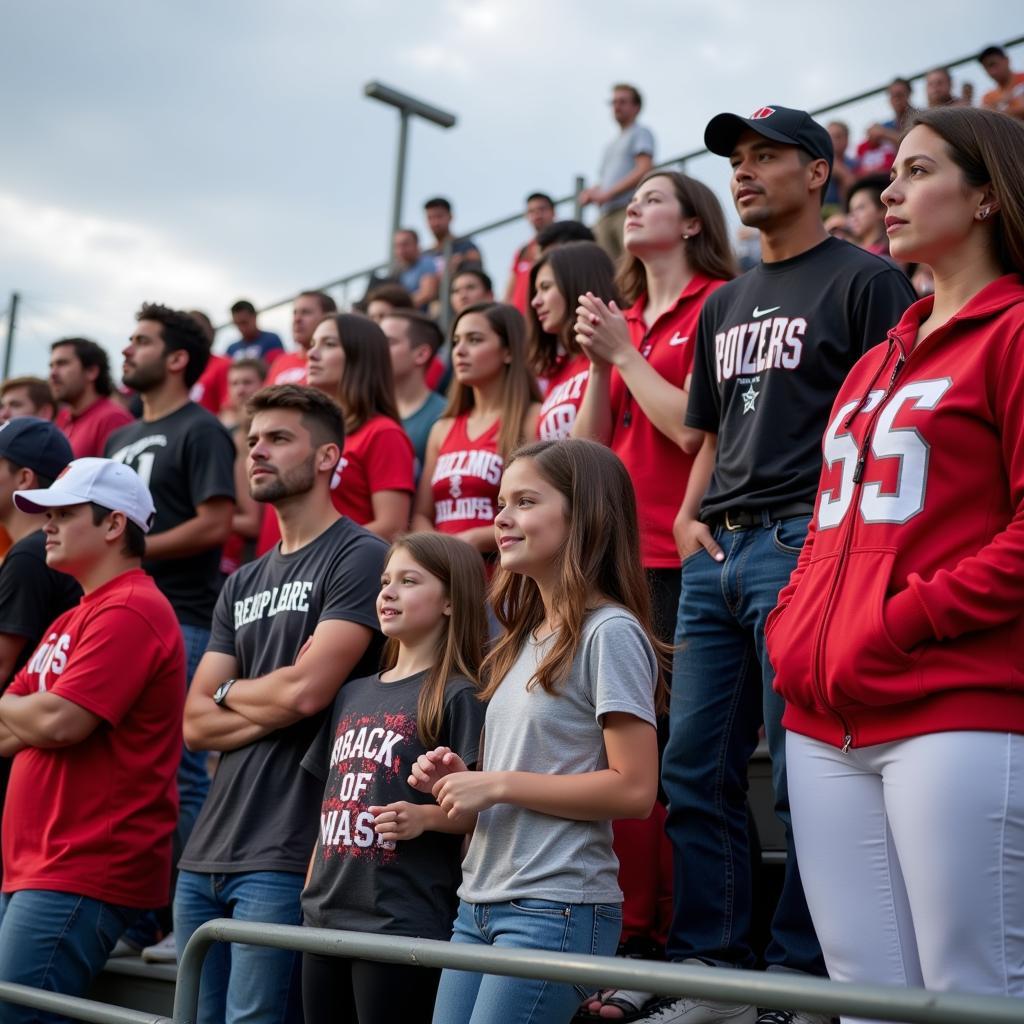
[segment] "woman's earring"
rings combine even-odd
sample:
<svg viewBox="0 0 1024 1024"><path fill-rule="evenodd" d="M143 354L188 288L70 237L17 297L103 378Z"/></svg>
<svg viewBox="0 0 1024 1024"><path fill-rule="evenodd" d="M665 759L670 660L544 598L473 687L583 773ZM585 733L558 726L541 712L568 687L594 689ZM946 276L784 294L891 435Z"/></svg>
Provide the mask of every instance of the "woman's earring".
<svg viewBox="0 0 1024 1024"><path fill-rule="evenodd" d="M979 215L980 219L986 219L989 214L989 207L984 207L979 211Z"/></svg>

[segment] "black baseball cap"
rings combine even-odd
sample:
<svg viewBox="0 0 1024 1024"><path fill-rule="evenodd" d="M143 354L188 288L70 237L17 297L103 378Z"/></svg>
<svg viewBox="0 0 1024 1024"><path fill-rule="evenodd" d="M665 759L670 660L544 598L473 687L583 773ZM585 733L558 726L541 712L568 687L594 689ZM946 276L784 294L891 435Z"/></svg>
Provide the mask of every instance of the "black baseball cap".
<svg viewBox="0 0 1024 1024"><path fill-rule="evenodd" d="M705 144L710 151L721 156L730 156L740 135L747 130L751 130L770 140L799 147L816 159L827 159L831 170L834 159L834 150L829 132L805 111L774 105L766 105L758 108L747 119L731 113L721 113L712 118L705 130Z"/></svg>
<svg viewBox="0 0 1024 1024"><path fill-rule="evenodd" d="M64 433L52 422L34 417L16 417L4 424L0 424L0 456L7 459L16 466L30 469L49 480L55 480L73 459L72 449Z"/></svg>

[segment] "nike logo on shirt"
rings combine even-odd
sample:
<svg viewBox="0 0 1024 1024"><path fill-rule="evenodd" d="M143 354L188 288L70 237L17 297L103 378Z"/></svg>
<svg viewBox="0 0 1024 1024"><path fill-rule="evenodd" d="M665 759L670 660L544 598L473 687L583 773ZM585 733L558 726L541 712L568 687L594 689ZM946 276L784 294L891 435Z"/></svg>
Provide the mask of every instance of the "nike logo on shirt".
<svg viewBox="0 0 1024 1024"><path fill-rule="evenodd" d="M682 336L677 332L673 337L669 339L668 344L671 346L677 346L683 344L688 341L688 336Z"/></svg>
<svg viewBox="0 0 1024 1024"><path fill-rule="evenodd" d="M760 309L759 307L755 306L753 310L753 317L758 318L782 308L778 304L777 306L764 309Z"/></svg>

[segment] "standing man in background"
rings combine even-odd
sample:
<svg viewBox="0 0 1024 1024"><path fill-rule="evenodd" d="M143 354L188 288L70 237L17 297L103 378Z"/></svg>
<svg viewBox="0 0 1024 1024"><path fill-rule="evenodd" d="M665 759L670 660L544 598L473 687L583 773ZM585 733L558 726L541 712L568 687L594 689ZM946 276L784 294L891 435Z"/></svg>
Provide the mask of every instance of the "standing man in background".
<svg viewBox="0 0 1024 1024"><path fill-rule="evenodd" d="M527 197L525 216L534 233L532 238L515 253L503 301L516 307L526 317L529 298L529 282L531 269L541 253L538 239L539 233L553 223L555 218L555 207L552 198L545 193L535 192Z"/></svg>
<svg viewBox="0 0 1024 1024"><path fill-rule="evenodd" d="M243 299L234 303L230 309L232 320L242 337L228 345L226 353L230 359L255 358L262 359L268 366L283 353L283 345L279 336L273 332L262 330L258 325L256 309L252 302Z"/></svg>
<svg viewBox="0 0 1024 1024"><path fill-rule="evenodd" d="M56 415L56 423L69 440L74 458L102 456L106 440L113 431L132 422L132 416L124 407L109 397L113 391L108 356L102 347L88 339L73 336L52 343L49 368L51 389L57 401L65 404Z"/></svg>
<svg viewBox="0 0 1024 1024"><path fill-rule="evenodd" d="M632 85L621 83L613 86L611 104L613 115L621 130L605 149L600 168L598 184L584 190L579 197L582 205L598 204L601 216L593 228L596 240L615 260L623 253L623 236L627 205L636 186L653 165L655 144L653 132L636 122L643 104L640 92Z"/></svg>

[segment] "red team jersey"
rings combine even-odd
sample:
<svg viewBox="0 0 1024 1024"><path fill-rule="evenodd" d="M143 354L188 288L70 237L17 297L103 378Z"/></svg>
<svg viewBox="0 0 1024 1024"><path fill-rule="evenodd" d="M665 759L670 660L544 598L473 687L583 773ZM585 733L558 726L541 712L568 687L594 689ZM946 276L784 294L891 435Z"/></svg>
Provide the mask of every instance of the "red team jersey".
<svg viewBox="0 0 1024 1024"><path fill-rule="evenodd" d="M337 510L361 526L373 520L372 494L382 491L414 492L414 451L410 440L400 425L388 417L380 415L372 418L360 428L347 435L342 456L332 480L332 500ZM280 538L277 514L267 513L263 517L256 555L260 555L271 549Z"/></svg>
<svg viewBox="0 0 1024 1024"><path fill-rule="evenodd" d="M233 362L229 357L211 354L201 376L190 392L190 398L216 416L228 401L228 371Z"/></svg>
<svg viewBox="0 0 1024 1024"><path fill-rule="evenodd" d="M511 304L517 308L523 316L527 316L529 300L529 287L531 271L539 253L539 249L535 239L518 250L512 264L512 273L514 281Z"/></svg>
<svg viewBox="0 0 1024 1024"><path fill-rule="evenodd" d="M307 354L303 351L285 353L276 359L269 371L265 382L265 386L284 384L290 384L305 385L306 381Z"/></svg>
<svg viewBox="0 0 1024 1024"><path fill-rule="evenodd" d="M546 389L537 424L537 437L542 440L560 440L569 437L585 393L590 371L590 362L587 356L581 354L574 357L567 357L545 377Z"/></svg>
<svg viewBox="0 0 1024 1024"><path fill-rule="evenodd" d="M504 463L497 446L500 423L498 419L476 439L469 439L467 427L469 414L465 413L457 417L440 447L436 466L431 481L435 512L434 523L439 533L456 534L466 530L486 526L491 528L497 511L496 502Z"/></svg>
<svg viewBox="0 0 1024 1024"><path fill-rule="evenodd" d="M72 893L138 909L160 906L168 900L171 869L171 841L178 815L177 773L185 692L185 661L181 632L169 602L143 570L130 570L98 588L53 623L30 659L11 684L8 692L22 696L46 690L74 703L102 719L94 731L81 743L53 749L26 747L13 758L3 823L3 892L38 889Z"/></svg>
<svg viewBox="0 0 1024 1024"><path fill-rule="evenodd" d="M636 492L643 564L645 568L679 568L680 557L672 536L672 525L683 499L693 457L683 452L676 443L654 427L617 372L613 370L610 387L610 402L613 418L613 428L610 446L623 462L633 482ZM682 388L692 368L699 314L705 299L725 282L695 274L674 305L649 328L644 319L644 297L640 299L625 313L633 343L652 367L672 385Z"/></svg>

